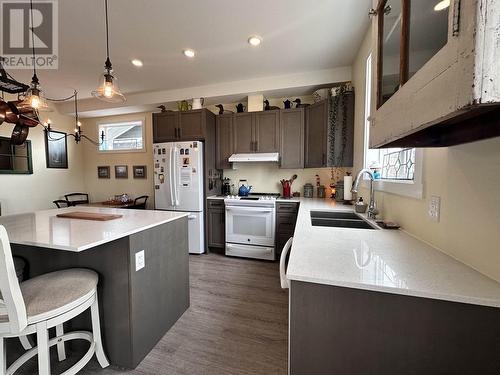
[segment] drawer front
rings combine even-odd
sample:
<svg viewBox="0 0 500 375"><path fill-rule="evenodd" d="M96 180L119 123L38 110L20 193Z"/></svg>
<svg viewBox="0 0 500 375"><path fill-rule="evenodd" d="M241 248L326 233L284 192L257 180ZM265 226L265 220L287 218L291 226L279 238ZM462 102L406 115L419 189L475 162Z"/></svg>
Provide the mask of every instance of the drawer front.
<svg viewBox="0 0 500 375"><path fill-rule="evenodd" d="M208 202L208 208L215 209L221 209L223 210L225 206L224 201L221 199L209 199Z"/></svg>
<svg viewBox="0 0 500 375"><path fill-rule="evenodd" d="M278 202L277 205L277 209L278 213L297 213L298 211L299 204L297 203L286 203Z"/></svg>
<svg viewBox="0 0 500 375"><path fill-rule="evenodd" d="M277 217L277 221L278 231L281 232L287 231L288 232L293 232L295 228L297 217L297 215L293 214L286 214L278 213Z"/></svg>

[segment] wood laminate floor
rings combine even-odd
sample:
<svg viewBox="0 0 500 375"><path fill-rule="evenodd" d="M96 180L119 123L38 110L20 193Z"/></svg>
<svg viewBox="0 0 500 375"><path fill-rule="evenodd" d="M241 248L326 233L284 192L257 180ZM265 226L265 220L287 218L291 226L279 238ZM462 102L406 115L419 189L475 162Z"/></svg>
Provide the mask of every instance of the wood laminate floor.
<svg viewBox="0 0 500 375"><path fill-rule="evenodd" d="M227 375L231 374L254 375L278 375L287 373L288 293L280 289L278 263L226 257L218 254L190 255L191 307L164 337L135 370L125 370L111 367L106 369L101 369L95 360L91 361L80 374L85 375L117 375L121 374L134 375L172 375L176 374L203 375ZM69 355L69 359L63 363L58 364L53 350L53 374L58 374L79 359L75 353ZM23 367L21 374L36 374L36 361L32 360Z"/></svg>

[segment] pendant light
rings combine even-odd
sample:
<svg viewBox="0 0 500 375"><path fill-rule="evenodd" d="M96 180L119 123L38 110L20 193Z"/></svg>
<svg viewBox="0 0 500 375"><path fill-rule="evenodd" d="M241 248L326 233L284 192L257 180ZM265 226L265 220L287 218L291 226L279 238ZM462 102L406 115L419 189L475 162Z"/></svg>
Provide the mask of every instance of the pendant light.
<svg viewBox="0 0 500 375"><path fill-rule="evenodd" d="M33 5L32 0L30 0L30 16L31 34L32 48L33 70L33 75L32 80L28 89L25 95L25 98L23 104L29 106L38 111L51 111L44 97L42 89L41 89L39 80L36 73L36 58L34 38L33 21Z"/></svg>
<svg viewBox="0 0 500 375"><path fill-rule="evenodd" d="M108 102L117 103L121 103L126 100L124 96L119 89L117 79L113 72L112 65L109 56L109 41L108 18L108 0L105 0L105 17L106 39L106 46L107 58L105 62L105 69L104 73L100 76L98 89L92 91L92 95L98 99Z"/></svg>

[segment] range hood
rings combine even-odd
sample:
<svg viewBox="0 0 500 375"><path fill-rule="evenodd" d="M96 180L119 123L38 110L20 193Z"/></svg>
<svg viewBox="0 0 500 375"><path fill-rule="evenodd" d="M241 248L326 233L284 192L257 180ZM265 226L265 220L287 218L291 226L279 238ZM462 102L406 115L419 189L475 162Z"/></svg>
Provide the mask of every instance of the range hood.
<svg viewBox="0 0 500 375"><path fill-rule="evenodd" d="M227 161L232 162L279 162L279 153L242 153L240 154L232 154Z"/></svg>

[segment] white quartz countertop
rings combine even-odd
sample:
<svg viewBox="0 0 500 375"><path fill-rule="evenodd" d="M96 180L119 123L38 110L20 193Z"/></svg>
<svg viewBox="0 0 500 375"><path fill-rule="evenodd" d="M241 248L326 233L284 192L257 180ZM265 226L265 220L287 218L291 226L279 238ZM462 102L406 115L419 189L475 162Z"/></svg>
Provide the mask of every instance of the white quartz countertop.
<svg viewBox="0 0 500 375"><path fill-rule="evenodd" d="M330 200L299 198L300 205L286 277L293 280L406 295L496 307L500 307L500 284L440 251L400 230L374 230L312 226L310 216L312 210L333 211L344 210L353 210L353 206L337 205Z"/></svg>
<svg viewBox="0 0 500 375"><path fill-rule="evenodd" d="M5 226L11 243L76 252L83 251L105 243L113 241L180 218L189 215L182 212L105 208L78 206L69 208L45 210L29 213L4 216L0 217L0 225ZM56 217L57 214L74 211L124 215L120 218L107 221L98 221L62 218Z"/></svg>

